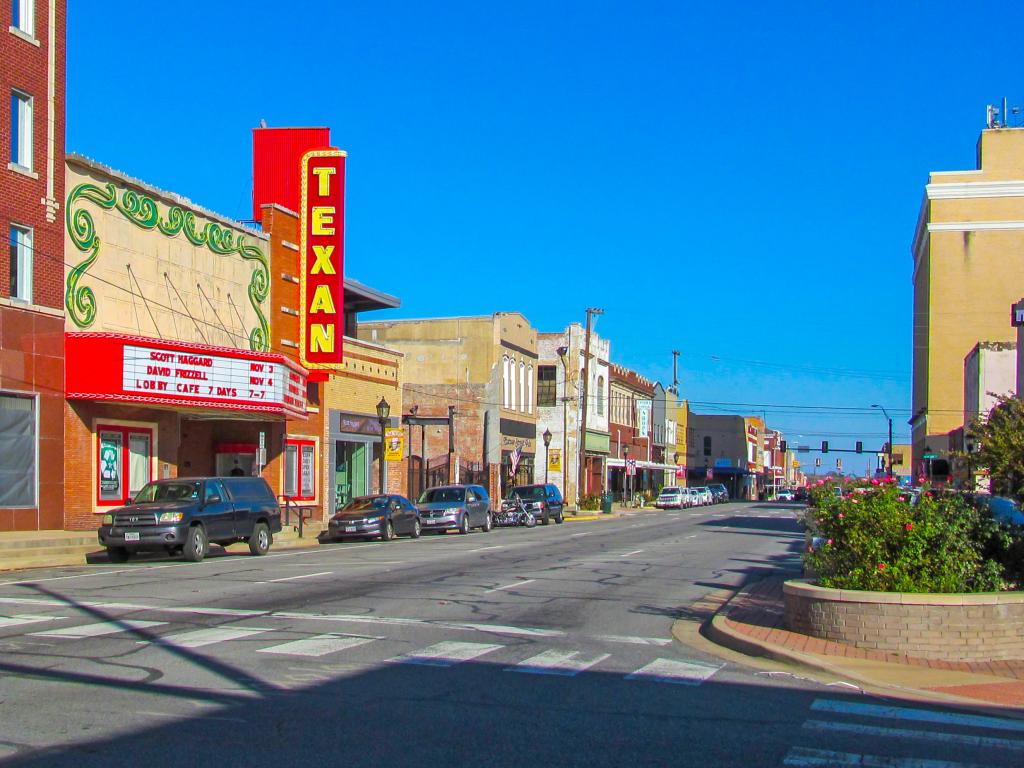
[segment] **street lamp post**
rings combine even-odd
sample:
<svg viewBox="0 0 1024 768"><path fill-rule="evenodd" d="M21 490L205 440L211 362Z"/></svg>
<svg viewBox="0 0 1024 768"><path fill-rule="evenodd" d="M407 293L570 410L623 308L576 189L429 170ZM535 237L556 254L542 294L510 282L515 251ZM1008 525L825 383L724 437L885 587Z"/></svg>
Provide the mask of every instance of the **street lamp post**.
<svg viewBox="0 0 1024 768"><path fill-rule="evenodd" d="M631 504L631 476L629 471L628 460L630 449L630 445L623 445L622 449L624 460L624 485L626 498L622 501L627 504Z"/></svg>
<svg viewBox="0 0 1024 768"><path fill-rule="evenodd" d="M381 400L376 407L378 419L380 426L380 455L379 478L379 492L381 495L385 494L385 429L388 422L390 411L390 405L383 396Z"/></svg>
<svg viewBox="0 0 1024 768"><path fill-rule="evenodd" d="M967 478L968 492L974 493L976 489L973 479L971 456L974 451L974 442L969 441L965 444L967 463Z"/></svg>
<svg viewBox="0 0 1024 768"><path fill-rule="evenodd" d="M888 434L887 457L887 476L890 481L893 476L892 449L893 451L893 424L892 419L882 405L874 404L870 407L880 409L884 415L888 422Z"/></svg>
<svg viewBox="0 0 1024 768"><path fill-rule="evenodd" d="M542 434L543 442L545 449L545 484L548 484L548 456L549 446L552 438L552 434L549 429L545 429L544 433Z"/></svg>

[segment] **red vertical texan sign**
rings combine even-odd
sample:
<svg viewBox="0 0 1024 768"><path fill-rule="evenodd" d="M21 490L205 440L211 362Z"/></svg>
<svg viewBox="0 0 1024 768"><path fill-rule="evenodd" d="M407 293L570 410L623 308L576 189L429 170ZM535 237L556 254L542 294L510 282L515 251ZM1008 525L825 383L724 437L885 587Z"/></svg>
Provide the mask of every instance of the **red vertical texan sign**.
<svg viewBox="0 0 1024 768"><path fill-rule="evenodd" d="M331 369L340 366L343 360L344 306L343 288L345 152L334 148L308 151L302 158L300 220L300 362L308 369Z"/></svg>

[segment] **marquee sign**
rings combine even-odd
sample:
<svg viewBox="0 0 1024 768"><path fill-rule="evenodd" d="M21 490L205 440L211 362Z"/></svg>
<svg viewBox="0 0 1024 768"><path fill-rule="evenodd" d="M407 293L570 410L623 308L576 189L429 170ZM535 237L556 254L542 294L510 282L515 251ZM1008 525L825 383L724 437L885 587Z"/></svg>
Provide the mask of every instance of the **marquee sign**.
<svg viewBox="0 0 1024 768"><path fill-rule="evenodd" d="M306 372L281 354L255 353L238 349L172 342L115 334L91 333L67 333L65 337L66 395L68 399L98 400L264 413L279 416L306 416Z"/></svg>
<svg viewBox="0 0 1024 768"><path fill-rule="evenodd" d="M1011 317L1011 325L1014 327L1024 327L1024 300L1022 300L1013 305Z"/></svg>
<svg viewBox="0 0 1024 768"><path fill-rule="evenodd" d="M299 360L308 369L338 369L343 361L344 307L343 285L345 152L332 148L309 151L303 156L301 166L300 237L300 279Z"/></svg>

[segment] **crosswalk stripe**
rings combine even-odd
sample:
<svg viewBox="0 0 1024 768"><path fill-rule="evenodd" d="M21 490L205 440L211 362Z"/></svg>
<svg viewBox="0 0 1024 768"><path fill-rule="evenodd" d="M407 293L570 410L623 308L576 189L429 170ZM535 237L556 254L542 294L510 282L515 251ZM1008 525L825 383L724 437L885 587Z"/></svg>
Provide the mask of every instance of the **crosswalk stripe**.
<svg viewBox="0 0 1024 768"><path fill-rule="evenodd" d="M891 719L900 719L921 722L956 725L991 729L1024 732L1024 720L1010 719L987 716L955 713L882 705L878 705L825 699L816 699L811 706L813 711L866 716Z"/></svg>
<svg viewBox="0 0 1024 768"><path fill-rule="evenodd" d="M610 654L600 654L592 658L577 658L578 652L553 649L541 653L526 660L513 667L507 667L504 671L534 674L565 676L574 676L610 657Z"/></svg>
<svg viewBox="0 0 1024 768"><path fill-rule="evenodd" d="M318 657L367 644L373 642L379 638L332 634L323 634L312 637L293 641L261 649L256 652L309 657Z"/></svg>
<svg viewBox="0 0 1024 768"><path fill-rule="evenodd" d="M473 659L505 647L501 645L448 641L438 643L423 649L389 659L390 662L446 667Z"/></svg>
<svg viewBox="0 0 1024 768"><path fill-rule="evenodd" d="M637 636L597 635L594 639L610 642L633 644L645 645L666 646L672 643L672 638L657 638Z"/></svg>
<svg viewBox="0 0 1024 768"><path fill-rule="evenodd" d="M0 628L3 628L28 624L64 619L66 617L54 616L42 616L26 614L21 614L12 616L0 616Z"/></svg>
<svg viewBox="0 0 1024 768"><path fill-rule="evenodd" d="M115 634L137 629L145 629L166 624L164 622L133 620L110 621L52 630L47 630L31 633L32 636L38 636L56 638L87 638Z"/></svg>
<svg viewBox="0 0 1024 768"><path fill-rule="evenodd" d="M807 720L802 726L804 730L847 733L860 735L901 739L912 739L927 740L944 743L962 744L979 748L1004 749L1024 751L1024 741L1019 740L954 733L891 728L859 724L812 720Z"/></svg>
<svg viewBox="0 0 1024 768"><path fill-rule="evenodd" d="M626 680L643 680L691 685L699 685L720 670L725 665L711 665L698 662L688 662L665 659L658 659L626 676Z"/></svg>
<svg viewBox="0 0 1024 768"><path fill-rule="evenodd" d="M252 636L274 630L267 628L218 627L191 631L175 635L164 636L155 641L154 644L169 646L188 649L197 648L213 644Z"/></svg>
<svg viewBox="0 0 1024 768"><path fill-rule="evenodd" d="M784 765L802 768L819 766L824 767L858 766L862 768L991 768L990 766L974 763L964 763L918 758L900 758L793 747L784 759Z"/></svg>

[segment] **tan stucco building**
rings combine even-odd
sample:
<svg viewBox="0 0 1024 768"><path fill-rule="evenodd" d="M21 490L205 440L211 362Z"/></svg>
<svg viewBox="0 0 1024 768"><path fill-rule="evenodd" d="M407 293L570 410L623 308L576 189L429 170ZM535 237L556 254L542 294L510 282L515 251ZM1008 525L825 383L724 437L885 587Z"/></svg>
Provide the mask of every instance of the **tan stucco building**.
<svg viewBox="0 0 1024 768"><path fill-rule="evenodd" d="M1024 294L1024 274L1019 261L1024 248L1024 128L997 128L982 131L977 147L977 169L930 173L911 252L914 260L912 454L913 468L922 467L925 453L941 455L949 449L949 433L962 425L964 414L964 359L979 341L1008 342L1016 338L1010 323L1010 306Z"/></svg>

